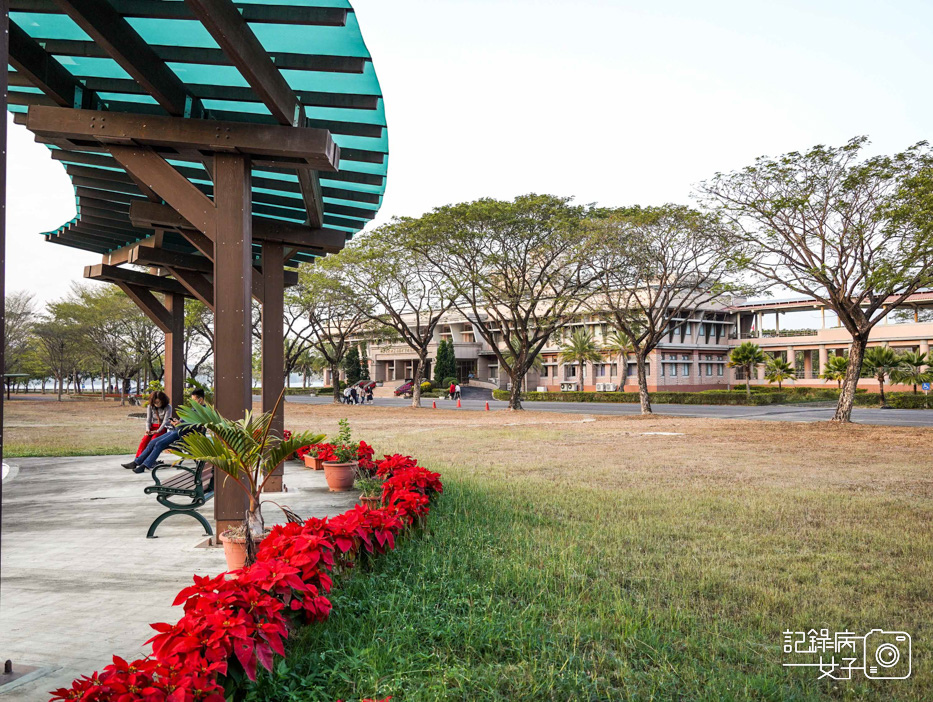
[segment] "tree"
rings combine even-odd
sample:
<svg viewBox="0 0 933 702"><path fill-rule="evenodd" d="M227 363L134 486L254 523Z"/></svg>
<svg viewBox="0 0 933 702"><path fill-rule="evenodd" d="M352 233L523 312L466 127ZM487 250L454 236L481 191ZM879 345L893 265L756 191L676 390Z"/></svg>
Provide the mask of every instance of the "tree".
<svg viewBox="0 0 933 702"><path fill-rule="evenodd" d="M891 375L892 382L912 385L914 394L918 394L918 385L933 380L933 372L928 368L933 362L928 354L914 351L908 351L901 354L899 367Z"/></svg>
<svg viewBox="0 0 933 702"><path fill-rule="evenodd" d="M310 323L309 341L330 369L333 383L333 402L338 405L341 400L339 376L340 365L349 349L356 345L355 338L362 333L367 323L367 319L352 302L353 294L351 283L345 276L345 268L333 257L329 256L310 265L303 265L299 270L299 283L296 292Z"/></svg>
<svg viewBox="0 0 933 702"><path fill-rule="evenodd" d="M187 299L185 303L185 335L184 350L186 369L188 376L195 378L209 367L213 354L214 337L213 328L214 319L212 310L203 303L197 300Z"/></svg>
<svg viewBox="0 0 933 702"><path fill-rule="evenodd" d="M901 368L901 356L890 347L882 346L876 346L867 350L864 357L864 371L878 381L882 408L887 407L884 391L885 379L896 373Z"/></svg>
<svg viewBox="0 0 933 702"><path fill-rule="evenodd" d="M361 381L360 358L357 345L352 345L347 352L344 357L341 365L346 375L346 381L349 386Z"/></svg>
<svg viewBox="0 0 933 702"><path fill-rule="evenodd" d="M419 249L411 246L417 237L412 232L413 220L397 219L352 243L336 257L345 268L347 278L352 280L353 300L358 311L369 320L376 332L397 337L413 351L416 357L413 368L412 407L421 407L421 383L425 380L429 352L439 320L453 306L452 288Z"/></svg>
<svg viewBox="0 0 933 702"><path fill-rule="evenodd" d="M620 382L620 391L624 385L627 372L628 358L628 354L632 352L632 346L630 340L624 333L614 329L605 339L604 347L608 352L617 356Z"/></svg>
<svg viewBox="0 0 933 702"><path fill-rule="evenodd" d="M794 366L783 358L778 358L772 357L768 359L764 374L769 383L777 382L779 391L782 389L782 382L796 378L796 370Z"/></svg>
<svg viewBox="0 0 933 702"><path fill-rule="evenodd" d="M449 340L443 339L438 344L434 368L434 383L435 387L442 387L446 378L457 377L457 371L455 353L453 342Z"/></svg>
<svg viewBox="0 0 933 702"><path fill-rule="evenodd" d="M471 323L490 347L510 381L509 409L522 410L521 390L526 374L549 338L580 310L582 294L588 282L584 268L585 240L581 229L587 208L572 205L570 198L531 194L508 201L488 199L437 208L419 219L411 230L414 235L410 247L424 254L454 291L454 305Z"/></svg>
<svg viewBox="0 0 933 702"><path fill-rule="evenodd" d="M766 361L765 355L761 348L756 344L752 342L743 342L732 350L730 354L730 359L727 364L730 367L737 367L742 369L745 376L746 390L747 397L751 398L750 381L754 367Z"/></svg>
<svg viewBox="0 0 933 702"><path fill-rule="evenodd" d="M25 372L23 365L33 343L32 328L36 321L36 314L34 298L33 294L25 291L13 292L5 298L4 335L4 373L18 373Z"/></svg>
<svg viewBox="0 0 933 702"><path fill-rule="evenodd" d="M370 381L370 377L368 353L368 346L365 341L360 343L360 380Z"/></svg>
<svg viewBox="0 0 933 702"><path fill-rule="evenodd" d="M671 336L691 321L702 322L705 313L696 310L728 302L734 292L747 292L735 280L738 270L735 258L740 251L734 231L715 217L679 205L666 205L659 207L629 208L601 213L588 222L589 239L587 248L594 280L587 305L594 313L611 315L616 330L626 337L636 360L641 410L643 414L651 414L646 369L648 356L666 336Z"/></svg>
<svg viewBox="0 0 933 702"><path fill-rule="evenodd" d="M80 331L67 321L54 318L45 318L34 325L33 332L38 342L38 351L44 365L49 368L57 383L57 398L61 402L64 388L64 380L74 367L81 350L81 344Z"/></svg>
<svg viewBox="0 0 933 702"><path fill-rule="evenodd" d="M574 331L567 342L562 345L559 356L562 363L579 364L581 369L581 380L580 389L584 390L585 386L586 368L586 362L595 363L601 361L603 357L591 334L584 327Z"/></svg>
<svg viewBox="0 0 933 702"><path fill-rule="evenodd" d="M833 420L849 423L871 329L914 292L933 283L933 207L933 159L924 143L895 155L858 159L868 140L856 137L841 147L816 146L805 153L791 152L775 159L761 157L750 167L728 174L719 173L699 187L705 203L730 219L744 236L746 248L742 263L766 282L809 296L833 310L852 338L848 354L849 364Z"/></svg>
<svg viewBox="0 0 933 702"><path fill-rule="evenodd" d="M837 381L837 387L841 390L842 383L845 379L847 374L849 363L848 358L841 356L829 356L822 372L819 376L825 380Z"/></svg>

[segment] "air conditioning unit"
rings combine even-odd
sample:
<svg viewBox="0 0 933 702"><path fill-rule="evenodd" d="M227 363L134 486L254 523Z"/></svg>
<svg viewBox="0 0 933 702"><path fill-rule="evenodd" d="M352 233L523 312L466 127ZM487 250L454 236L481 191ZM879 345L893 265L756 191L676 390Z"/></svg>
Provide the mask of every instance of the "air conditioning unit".
<svg viewBox="0 0 933 702"><path fill-rule="evenodd" d="M617 384L611 383L604 383L603 386L603 390L607 392L616 392L618 388Z"/></svg>
<svg viewBox="0 0 933 702"><path fill-rule="evenodd" d="M596 391L601 392L605 390L605 384L603 383L595 383Z"/></svg>
<svg viewBox="0 0 933 702"><path fill-rule="evenodd" d="M578 387L576 382L562 382L560 386L562 392L570 392L577 391Z"/></svg>
<svg viewBox="0 0 933 702"><path fill-rule="evenodd" d="M547 388L544 386L537 386L536 388L536 392L542 393L547 392Z"/></svg>

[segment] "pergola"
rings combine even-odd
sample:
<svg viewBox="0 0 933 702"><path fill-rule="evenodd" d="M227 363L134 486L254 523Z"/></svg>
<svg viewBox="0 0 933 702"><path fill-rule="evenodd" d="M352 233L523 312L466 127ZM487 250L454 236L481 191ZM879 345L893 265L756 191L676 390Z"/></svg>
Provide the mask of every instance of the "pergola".
<svg viewBox="0 0 933 702"><path fill-rule="evenodd" d="M85 268L84 277L118 285L165 334L165 384L173 403L184 401L184 299L193 297L211 308L215 316L215 403L224 416L240 418L251 405L251 302L254 297L262 306L262 403L270 411L284 384L283 341L283 289L297 280L294 266L338 250L377 213L384 191L388 149L381 90L349 0L9 0L9 109L63 165L74 186L78 216L44 237L51 242L101 254L101 263ZM218 479L213 503L218 531L243 518L244 496ZM275 422L283 429L281 411Z"/></svg>

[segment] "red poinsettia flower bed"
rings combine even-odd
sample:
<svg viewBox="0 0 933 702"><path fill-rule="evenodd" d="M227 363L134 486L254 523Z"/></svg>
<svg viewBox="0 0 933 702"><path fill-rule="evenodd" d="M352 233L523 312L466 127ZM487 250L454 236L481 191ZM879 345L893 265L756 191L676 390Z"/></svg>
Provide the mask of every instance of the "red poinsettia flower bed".
<svg viewBox="0 0 933 702"><path fill-rule="evenodd" d="M396 539L405 529L422 523L429 511L430 499L443 491L438 474L419 466L411 457L396 455L372 462L373 449L361 441L360 460L368 470L385 479L381 509L358 506L338 516L276 526L262 542L255 563L233 573L209 577L194 576L194 584L180 591L174 604L183 606L184 614L176 624L153 623L152 655L130 663L114 655L113 663L101 671L74 681L71 687L53 691L51 699L90 702L222 702L241 685L256 678L259 665L271 671L274 655L285 656L284 643L292 626L326 620L332 608L327 596L332 586L331 571L337 566L350 567L361 558L373 556L394 548Z"/></svg>

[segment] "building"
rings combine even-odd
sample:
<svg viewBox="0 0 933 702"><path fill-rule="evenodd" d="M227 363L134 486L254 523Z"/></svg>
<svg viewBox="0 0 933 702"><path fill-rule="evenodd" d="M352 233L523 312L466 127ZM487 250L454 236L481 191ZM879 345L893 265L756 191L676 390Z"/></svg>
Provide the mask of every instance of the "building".
<svg viewBox="0 0 933 702"><path fill-rule="evenodd" d="M795 386L825 387L828 382L819 377L829 357L847 354L851 336L819 302L805 299L752 302L737 299L728 304L710 304L696 310L681 324L673 326L661 344L649 356L647 367L649 391L696 391L722 389L745 382L741 369L727 367L730 349L745 341L756 342L768 355L794 361L796 375ZM600 346L612 331L609 319L593 315L568 324L542 351L542 369L529 372L525 389L554 392L578 390L637 391L637 373L633 354L624 359L606 350L603 361L581 367L559 361L560 346L578 328L585 327ZM492 349L464 314L452 309L438 324L426 375L430 379L437 345L442 339L453 342L459 382L482 387L508 389L508 377L500 371L498 361ZM888 345L900 351L929 351L933 332L933 291L916 293L871 332L870 345ZM415 354L406 344L369 346L370 378L388 387L397 387L412 377ZM871 390L877 387L875 379L863 378L859 384ZM750 383L768 384L759 368ZM331 385L330 373L326 370L324 383Z"/></svg>

